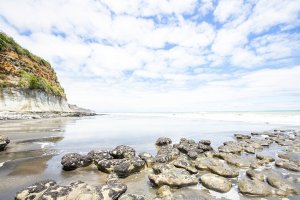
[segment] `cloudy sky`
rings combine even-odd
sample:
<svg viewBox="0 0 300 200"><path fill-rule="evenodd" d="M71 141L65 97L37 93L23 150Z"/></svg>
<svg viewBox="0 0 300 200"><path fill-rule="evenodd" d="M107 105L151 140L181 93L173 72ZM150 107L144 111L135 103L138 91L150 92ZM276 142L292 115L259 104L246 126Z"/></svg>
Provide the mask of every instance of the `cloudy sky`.
<svg viewBox="0 0 300 200"><path fill-rule="evenodd" d="M300 0L200 0L80 0L0 0L0 30L10 35L19 43L34 53L50 61L57 73L60 81L66 91L69 102L102 112L161 112L174 111L181 112L219 110L259 110L300 109Z"/></svg>

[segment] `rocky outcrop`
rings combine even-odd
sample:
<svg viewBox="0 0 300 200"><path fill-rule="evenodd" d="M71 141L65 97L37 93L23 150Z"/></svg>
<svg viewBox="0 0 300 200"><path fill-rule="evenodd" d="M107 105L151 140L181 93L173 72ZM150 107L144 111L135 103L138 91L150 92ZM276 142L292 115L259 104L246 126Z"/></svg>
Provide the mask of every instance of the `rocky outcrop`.
<svg viewBox="0 0 300 200"><path fill-rule="evenodd" d="M19 45L11 38L0 31L0 112L15 112L21 113L26 112L70 112L81 113L81 115L92 113L90 110L82 109L76 106L68 104L64 90L60 84L54 70L47 61L33 54ZM6 118L0 113L0 119L22 119L22 116L11 116L10 113L5 113ZM40 115L35 118L44 117Z"/></svg>
<svg viewBox="0 0 300 200"><path fill-rule="evenodd" d="M15 88L0 88L0 111L7 111L24 112L28 111L33 112L73 112L73 110L69 108L69 106L65 97L59 96L45 92L41 90L35 90Z"/></svg>

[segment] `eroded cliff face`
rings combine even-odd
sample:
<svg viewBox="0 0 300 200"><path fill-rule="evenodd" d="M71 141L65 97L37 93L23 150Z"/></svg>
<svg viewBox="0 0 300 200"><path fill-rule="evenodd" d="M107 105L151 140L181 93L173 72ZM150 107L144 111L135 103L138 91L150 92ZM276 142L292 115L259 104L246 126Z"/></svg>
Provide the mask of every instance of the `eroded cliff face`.
<svg viewBox="0 0 300 200"><path fill-rule="evenodd" d="M0 111L4 111L27 112L29 111L34 112L72 112L72 110L70 109L66 99L63 97L47 93L43 91L39 90L35 90L15 88L0 88Z"/></svg>
<svg viewBox="0 0 300 200"><path fill-rule="evenodd" d="M32 111L34 112L39 111L41 112L48 111L72 112L68 104L65 93L58 80L55 71L47 61L31 53L19 45L11 38L5 34L0 32L0 111Z"/></svg>

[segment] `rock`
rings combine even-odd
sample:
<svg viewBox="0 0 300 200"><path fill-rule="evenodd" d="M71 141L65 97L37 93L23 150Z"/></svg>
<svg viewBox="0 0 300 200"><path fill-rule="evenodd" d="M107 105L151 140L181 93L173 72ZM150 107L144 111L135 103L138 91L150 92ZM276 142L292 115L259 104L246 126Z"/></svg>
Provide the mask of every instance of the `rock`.
<svg viewBox="0 0 300 200"><path fill-rule="evenodd" d="M240 140L249 139L252 137L250 135L238 134L234 134L234 137Z"/></svg>
<svg viewBox="0 0 300 200"><path fill-rule="evenodd" d="M159 187L165 185L167 185L171 187L182 187L186 186L195 185L198 183L198 180L196 176L194 175L190 175L190 173L184 169L172 167L169 169L163 169L161 173L157 174L153 173L149 174L148 179L149 177L150 182Z"/></svg>
<svg viewBox="0 0 300 200"><path fill-rule="evenodd" d="M77 168L82 167L84 167L90 165L93 161L92 157L89 155L84 156L77 153L68 153L62 157L61 164L63 165L63 169L67 171L74 170Z"/></svg>
<svg viewBox="0 0 300 200"><path fill-rule="evenodd" d="M193 189L186 189L183 191L184 190L179 191L175 191L172 195L172 196L171 200L216 200L216 198L207 194L202 191L197 190ZM164 199L162 200L166 200L168 199Z"/></svg>
<svg viewBox="0 0 300 200"><path fill-rule="evenodd" d="M166 172L174 168L174 166L170 164L164 164L158 163L156 164L152 167L153 171L155 174L159 174L165 172Z"/></svg>
<svg viewBox="0 0 300 200"><path fill-rule="evenodd" d="M240 146L239 144L234 142L229 142L231 143L226 143L223 145L219 147L218 148L219 152L229 153L240 154L242 150L241 144Z"/></svg>
<svg viewBox="0 0 300 200"><path fill-rule="evenodd" d="M266 177L266 176L263 172L255 170L250 169L252 170L247 170L246 173L247 176L252 179L257 179L261 181L264 181Z"/></svg>
<svg viewBox="0 0 300 200"><path fill-rule="evenodd" d="M240 192L246 195L256 196L263 197L268 196L272 194L272 190L271 189L267 184L256 179L252 180L251 180L247 178L242 178L242 179L238 181L238 188Z"/></svg>
<svg viewBox="0 0 300 200"><path fill-rule="evenodd" d="M196 159L198 157L198 153L196 151L192 150L188 152L187 155L192 159Z"/></svg>
<svg viewBox="0 0 300 200"><path fill-rule="evenodd" d="M209 165L208 167L210 171L218 175L229 178L233 178L238 176L239 174L239 170L235 168L222 164L224 165Z"/></svg>
<svg viewBox="0 0 300 200"><path fill-rule="evenodd" d="M209 140L200 140L199 143L206 145L211 145L211 141Z"/></svg>
<svg viewBox="0 0 300 200"><path fill-rule="evenodd" d="M198 170L191 166L190 162L188 160L180 159L182 160L177 160L173 162L173 165L176 167L185 169L191 173L191 174L195 174L199 171Z"/></svg>
<svg viewBox="0 0 300 200"><path fill-rule="evenodd" d="M10 140L9 139L5 137L0 135L0 151L1 151L5 150L6 146L10 143Z"/></svg>
<svg viewBox="0 0 300 200"><path fill-rule="evenodd" d="M109 151L103 150L99 150L97 151L93 150L89 152L88 155L93 158L94 163L96 163L104 159L109 159L107 160L113 159L113 156L111 156Z"/></svg>
<svg viewBox="0 0 300 200"><path fill-rule="evenodd" d="M208 151L212 151L213 149L210 145L202 143L199 143L197 147L199 148L197 149L200 149L204 152Z"/></svg>
<svg viewBox="0 0 300 200"><path fill-rule="evenodd" d="M195 162L195 168L199 170L208 170L208 166L214 164L218 164L220 161L218 159L207 157L200 157L202 158L197 158Z"/></svg>
<svg viewBox="0 0 300 200"><path fill-rule="evenodd" d="M190 151L192 151L190 150L197 151L195 150L199 147L198 146L194 140L190 140L185 138L181 138L180 143L177 145L176 146L177 149L181 152L185 154L186 154Z"/></svg>
<svg viewBox="0 0 300 200"><path fill-rule="evenodd" d="M280 153L279 152L278 157L283 159L288 160L299 165L300 163L300 153L288 152L290 153Z"/></svg>
<svg viewBox="0 0 300 200"><path fill-rule="evenodd" d="M250 146L244 146L243 148L243 152L244 151L251 154L255 154L255 150L256 150L254 147Z"/></svg>
<svg viewBox="0 0 300 200"><path fill-rule="evenodd" d="M21 191L17 192L16 197L15 195L15 200L19 200L34 199L39 199L48 188L53 187L57 185L55 181L51 180L45 180L36 183Z"/></svg>
<svg viewBox="0 0 300 200"><path fill-rule="evenodd" d="M122 196L118 199L121 200L145 200L145 197L141 195L133 194L127 194Z"/></svg>
<svg viewBox="0 0 300 200"><path fill-rule="evenodd" d="M139 157L143 160L144 160L147 166L148 167L152 167L154 165L155 161L155 158L149 153L143 152L139 154Z"/></svg>
<svg viewBox="0 0 300 200"><path fill-rule="evenodd" d="M158 146L163 146L168 145L172 143L172 140L169 138L165 137L161 137L157 139L155 144Z"/></svg>
<svg viewBox="0 0 300 200"><path fill-rule="evenodd" d="M165 185L162 186L158 189L156 193L159 198L167 199L171 199L173 195L172 196L171 188L169 186Z"/></svg>
<svg viewBox="0 0 300 200"><path fill-rule="evenodd" d="M232 185L230 181L227 180L227 179L217 175L208 173L210 174L206 174L202 175L200 179L202 184L209 189L211 189L215 191L223 193L227 192L231 189Z"/></svg>
<svg viewBox="0 0 300 200"><path fill-rule="evenodd" d="M130 158L135 156L135 150L131 147L123 145L119 145L121 146L118 146L114 149L109 153L116 159Z"/></svg>
<svg viewBox="0 0 300 200"><path fill-rule="evenodd" d="M71 200L75 199L96 200L106 199L109 200L114 200L118 199L120 195L124 193L127 189L126 185L120 182L116 179L112 180L108 180L106 184L96 187L91 186L86 183L79 181L72 183L68 186L62 186L58 185L55 181L51 180L42 181L35 184L17 193L15 197L16 200L25 200L29 199L34 200L42 199L53 200L60 199Z"/></svg>
<svg viewBox="0 0 300 200"><path fill-rule="evenodd" d="M256 158L260 160L263 160L269 163L275 161L275 159L270 156L268 156L260 154L256 154Z"/></svg>
<svg viewBox="0 0 300 200"><path fill-rule="evenodd" d="M291 161L280 159L278 160L276 160L275 163L276 166L282 168L293 171L300 172L300 168L299 165L298 165L295 163Z"/></svg>
<svg viewBox="0 0 300 200"><path fill-rule="evenodd" d="M161 163L166 163L171 161L177 158L180 154L179 150L175 148L168 146L164 146L159 149L157 154L155 158L155 161Z"/></svg>
<svg viewBox="0 0 300 200"><path fill-rule="evenodd" d="M95 163L100 171L102 171L106 173L111 173L113 172L117 174L119 178L120 177L126 177L132 174L140 171L144 168L145 162L146 161L144 161L138 157L130 157L132 158L117 159L109 160L105 159L98 161L100 162Z"/></svg>
<svg viewBox="0 0 300 200"><path fill-rule="evenodd" d="M238 169L227 165L220 160L215 158L203 157L205 158L199 158L195 161L195 165L196 169L203 170L209 170L215 174L225 177L230 178L236 177L239 175L239 171Z"/></svg>
<svg viewBox="0 0 300 200"><path fill-rule="evenodd" d="M289 196L293 195L298 194L298 192L297 190L292 184L285 180L279 175L273 172L272 172L268 174L267 178L267 182L272 186L282 191L279 193L277 193L281 196Z"/></svg>
<svg viewBox="0 0 300 200"><path fill-rule="evenodd" d="M221 153L223 152L216 154L214 155L223 159L229 164L239 167L250 167L250 163L251 164L248 159L244 159L240 158L241 157L235 154L227 153Z"/></svg>

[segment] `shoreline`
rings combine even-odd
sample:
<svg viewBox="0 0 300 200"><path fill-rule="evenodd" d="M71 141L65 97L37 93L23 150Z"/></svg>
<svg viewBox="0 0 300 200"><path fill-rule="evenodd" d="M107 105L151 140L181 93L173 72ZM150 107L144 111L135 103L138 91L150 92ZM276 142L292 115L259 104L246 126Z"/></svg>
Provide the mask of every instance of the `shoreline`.
<svg viewBox="0 0 300 200"><path fill-rule="evenodd" d="M61 112L57 111L37 112L24 112L6 111L0 111L0 121L13 120L21 120L40 119L54 118L67 117L78 117L91 116L95 116L99 114L92 112L79 112L81 111L75 112Z"/></svg>

